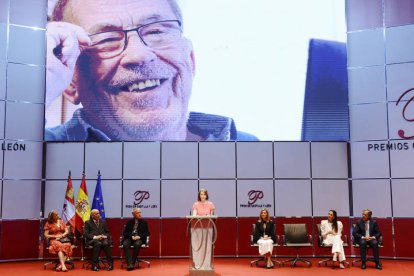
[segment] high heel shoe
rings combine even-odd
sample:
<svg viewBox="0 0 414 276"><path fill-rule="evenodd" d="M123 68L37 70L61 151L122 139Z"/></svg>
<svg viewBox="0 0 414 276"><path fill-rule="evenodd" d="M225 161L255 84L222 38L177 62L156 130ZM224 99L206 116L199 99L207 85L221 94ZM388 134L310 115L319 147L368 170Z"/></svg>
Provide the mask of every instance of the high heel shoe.
<svg viewBox="0 0 414 276"><path fill-rule="evenodd" d="M344 269L345 267L343 263L341 262L340 261L339 267L340 269Z"/></svg>

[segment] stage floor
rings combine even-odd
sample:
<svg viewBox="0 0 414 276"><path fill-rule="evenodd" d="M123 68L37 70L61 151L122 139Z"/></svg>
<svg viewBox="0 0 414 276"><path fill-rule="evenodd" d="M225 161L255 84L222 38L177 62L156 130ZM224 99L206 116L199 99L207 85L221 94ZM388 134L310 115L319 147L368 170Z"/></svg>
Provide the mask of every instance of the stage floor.
<svg viewBox="0 0 414 276"><path fill-rule="evenodd" d="M309 269L300 263L298 267L292 268L288 266L282 267L276 267L272 269L267 269L260 267L250 266L250 261L255 258L215 258L215 275L231 276L240 275L305 275L331 275L334 273L340 275L391 275L395 276L402 275L414 275L414 261L383 260L383 270L379 271L375 269L373 263L368 263L367 270L361 270L359 265L341 270L343 269L322 266L318 268L318 259L312 259L313 266ZM115 269L112 271L101 270L97 273L101 275L129 275L137 273L141 275L150 276L169 275L167 276L184 275L189 275L189 263L188 259L151 259L151 266L148 268L143 264L139 270L129 271L121 268L121 260L115 260ZM43 269L44 261L33 261L29 262L18 262L0 263L0 275L17 275L21 276L28 275L32 276L43 275L55 275L58 273L63 274L65 273L53 271L51 266L46 270ZM97 275L94 271L82 269L82 261L75 261L75 268L64 275Z"/></svg>

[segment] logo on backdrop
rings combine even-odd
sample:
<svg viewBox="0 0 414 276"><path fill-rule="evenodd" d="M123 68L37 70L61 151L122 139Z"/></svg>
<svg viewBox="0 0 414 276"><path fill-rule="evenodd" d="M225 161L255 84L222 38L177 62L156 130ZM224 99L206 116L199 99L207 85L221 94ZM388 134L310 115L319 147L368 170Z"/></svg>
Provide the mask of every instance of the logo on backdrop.
<svg viewBox="0 0 414 276"><path fill-rule="evenodd" d="M250 190L247 194L247 203L241 203L240 206L242 208L271 208L272 206L271 204L261 203L260 202L264 197L264 192L260 190Z"/></svg>
<svg viewBox="0 0 414 276"><path fill-rule="evenodd" d="M158 205L156 204L150 204L146 202L149 198L150 200L150 192L148 191L138 190L133 193L133 203L131 204L126 204L125 207L130 209L135 208L149 209L152 208L158 208Z"/></svg>
<svg viewBox="0 0 414 276"><path fill-rule="evenodd" d="M403 92L399 98L396 103L396 106L398 106L401 102L406 95L409 95L410 98L404 103L402 112L402 116L406 122L414 122L414 118L412 118L408 117L407 107L408 108L411 104L411 108L413 107L414 95L414 88L411 88L404 92ZM411 137L408 133L407 135L405 131L406 130L400 129L398 131L398 136L403 139L410 139L414 138L414 133L411 133ZM410 96L411 93L411 98Z"/></svg>
<svg viewBox="0 0 414 276"><path fill-rule="evenodd" d="M248 197L249 199L248 204L255 204L258 199L262 199L263 197L263 191L260 191L252 190L248 192Z"/></svg>
<svg viewBox="0 0 414 276"><path fill-rule="evenodd" d="M150 198L150 193L147 191L137 191L134 193L135 199L134 204L138 205L142 203L143 200L146 200Z"/></svg>
<svg viewBox="0 0 414 276"><path fill-rule="evenodd" d="M402 105L401 117L407 122L414 123L414 114L411 118L409 115L410 111L412 112L414 105L414 88L410 88L402 93L396 102L396 106ZM369 151L397 151L414 150L414 143L401 141L393 142L390 141L385 143L369 143L367 149ZM397 133L398 137L406 140L414 138L414 131L407 133L407 128L406 130L402 129L398 129Z"/></svg>

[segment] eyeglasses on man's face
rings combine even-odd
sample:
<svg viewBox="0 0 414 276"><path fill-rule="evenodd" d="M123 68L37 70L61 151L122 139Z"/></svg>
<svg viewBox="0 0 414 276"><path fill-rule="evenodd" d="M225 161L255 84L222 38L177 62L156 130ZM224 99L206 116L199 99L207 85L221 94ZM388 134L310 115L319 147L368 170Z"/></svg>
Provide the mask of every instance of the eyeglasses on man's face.
<svg viewBox="0 0 414 276"><path fill-rule="evenodd" d="M95 52L101 58L112 58L122 53L126 48L128 41L128 32L137 32L143 44L152 49L157 50L170 46L177 42L182 36L182 31L181 22L178 20L164 20L142 25L134 29L126 30L106 31L90 35L92 43L88 49Z"/></svg>

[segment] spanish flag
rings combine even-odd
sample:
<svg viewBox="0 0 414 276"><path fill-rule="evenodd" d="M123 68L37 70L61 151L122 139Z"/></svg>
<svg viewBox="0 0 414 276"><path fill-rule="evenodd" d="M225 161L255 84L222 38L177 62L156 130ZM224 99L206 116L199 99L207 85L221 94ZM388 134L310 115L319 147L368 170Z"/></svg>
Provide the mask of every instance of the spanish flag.
<svg viewBox="0 0 414 276"><path fill-rule="evenodd" d="M85 222L90 219L90 206L89 202L85 176L84 172L83 175L82 179L75 206L76 210L76 216L75 221L76 229L78 233L83 234L83 227Z"/></svg>

